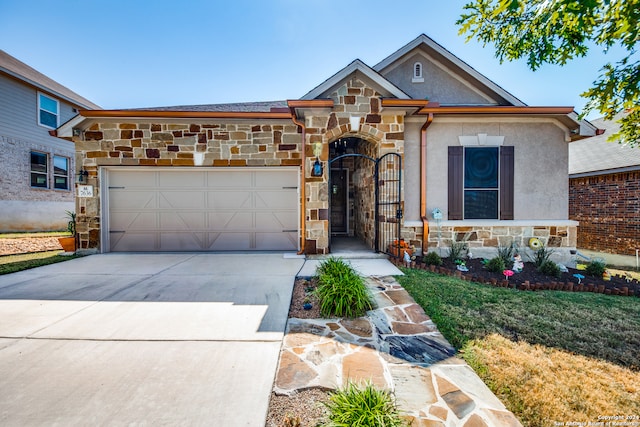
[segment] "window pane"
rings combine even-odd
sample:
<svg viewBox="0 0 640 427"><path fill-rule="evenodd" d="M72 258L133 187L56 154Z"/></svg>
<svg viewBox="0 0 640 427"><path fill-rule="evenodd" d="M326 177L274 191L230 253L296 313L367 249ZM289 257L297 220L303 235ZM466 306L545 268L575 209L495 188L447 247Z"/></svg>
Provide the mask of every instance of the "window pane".
<svg viewBox="0 0 640 427"><path fill-rule="evenodd" d="M40 94L40 109L42 109L55 114L56 116L58 112L58 105L57 101L44 95Z"/></svg>
<svg viewBox="0 0 640 427"><path fill-rule="evenodd" d="M465 150L465 167L464 188L498 188L498 174L499 152L498 147L481 147L477 148L468 146Z"/></svg>
<svg viewBox="0 0 640 427"><path fill-rule="evenodd" d="M63 175L67 176L68 168L68 158L56 156L54 156L54 174Z"/></svg>
<svg viewBox="0 0 640 427"><path fill-rule="evenodd" d="M34 187L44 188L48 188L47 181L47 176L42 174L32 173L31 176L31 186Z"/></svg>
<svg viewBox="0 0 640 427"><path fill-rule="evenodd" d="M464 195L464 219L498 219L498 190L465 190Z"/></svg>
<svg viewBox="0 0 640 427"><path fill-rule="evenodd" d="M40 110L40 124L53 128L57 128L57 116L43 110Z"/></svg>
<svg viewBox="0 0 640 427"><path fill-rule="evenodd" d="M54 179L54 188L57 189L68 189L68 181L67 177L56 176Z"/></svg>
<svg viewBox="0 0 640 427"><path fill-rule="evenodd" d="M47 173L47 155L42 153L31 152L31 172L42 172Z"/></svg>

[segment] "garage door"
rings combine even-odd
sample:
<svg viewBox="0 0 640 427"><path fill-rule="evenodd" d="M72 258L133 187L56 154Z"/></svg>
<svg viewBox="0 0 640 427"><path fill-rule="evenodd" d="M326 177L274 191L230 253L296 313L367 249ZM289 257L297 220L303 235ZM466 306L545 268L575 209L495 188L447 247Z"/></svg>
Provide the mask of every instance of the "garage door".
<svg viewBox="0 0 640 427"><path fill-rule="evenodd" d="M264 169L224 169L202 170L168 169L141 170L129 169L122 170L112 169L107 171L109 247L111 251L240 251L263 250L298 250L298 170L282 168Z"/></svg>

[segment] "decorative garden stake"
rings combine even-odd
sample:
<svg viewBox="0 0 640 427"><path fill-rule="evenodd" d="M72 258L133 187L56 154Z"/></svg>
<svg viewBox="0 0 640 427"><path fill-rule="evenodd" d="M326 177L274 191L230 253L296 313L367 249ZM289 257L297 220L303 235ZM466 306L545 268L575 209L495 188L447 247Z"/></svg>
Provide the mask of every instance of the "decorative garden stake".
<svg viewBox="0 0 640 427"><path fill-rule="evenodd" d="M513 266L512 268L513 272L518 273L522 272L524 267L524 264L520 255L519 254L515 254L513 258L514 258Z"/></svg>
<svg viewBox="0 0 640 427"><path fill-rule="evenodd" d="M582 279L586 276L579 274L575 273L577 274L574 274L573 276L578 279L578 284L580 284Z"/></svg>
<svg viewBox="0 0 640 427"><path fill-rule="evenodd" d="M506 280L508 281L508 278L514 275L514 271L510 270L504 270L503 272L503 276L504 274Z"/></svg>

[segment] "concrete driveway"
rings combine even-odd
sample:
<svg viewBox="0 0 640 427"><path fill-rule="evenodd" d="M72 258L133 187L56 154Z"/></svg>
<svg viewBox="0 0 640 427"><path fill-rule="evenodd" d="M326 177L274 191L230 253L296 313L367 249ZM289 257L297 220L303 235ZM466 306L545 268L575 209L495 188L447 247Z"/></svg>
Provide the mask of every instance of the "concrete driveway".
<svg viewBox="0 0 640 427"><path fill-rule="evenodd" d="M294 278L304 263L301 258L287 258L275 254L100 254L0 277L0 425L154 425L263 426L285 326Z"/></svg>

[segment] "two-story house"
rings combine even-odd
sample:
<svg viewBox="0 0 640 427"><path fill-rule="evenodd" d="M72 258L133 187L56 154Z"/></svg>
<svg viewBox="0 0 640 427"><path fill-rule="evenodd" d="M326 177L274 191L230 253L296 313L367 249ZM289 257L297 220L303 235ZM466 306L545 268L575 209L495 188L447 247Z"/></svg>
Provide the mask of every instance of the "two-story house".
<svg viewBox="0 0 640 427"><path fill-rule="evenodd" d="M74 144L53 136L49 133L76 115L79 109L99 109L100 107L6 53L0 49L0 162L2 169L0 176L0 232L57 230L66 228L67 221L65 211L75 211L74 192Z"/></svg>

